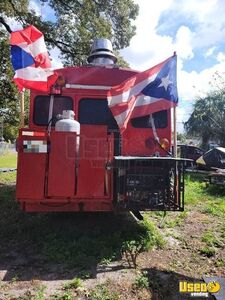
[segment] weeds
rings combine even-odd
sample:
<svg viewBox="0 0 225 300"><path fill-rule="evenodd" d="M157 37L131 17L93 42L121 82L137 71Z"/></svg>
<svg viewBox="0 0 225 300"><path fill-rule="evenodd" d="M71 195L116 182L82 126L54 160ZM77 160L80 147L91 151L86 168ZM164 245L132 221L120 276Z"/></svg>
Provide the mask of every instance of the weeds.
<svg viewBox="0 0 225 300"><path fill-rule="evenodd" d="M95 287L95 288L90 291L90 300L119 300L119 295L114 291L109 290L109 289L106 282L105 284L100 284Z"/></svg>
<svg viewBox="0 0 225 300"><path fill-rule="evenodd" d="M80 288L82 285L82 280L79 278L74 278L74 279L64 284L63 288L64 290L75 289Z"/></svg>
<svg viewBox="0 0 225 300"><path fill-rule="evenodd" d="M9 172L1 172L0 175L0 184L2 185L11 184L16 182L16 171L13 171Z"/></svg>
<svg viewBox="0 0 225 300"><path fill-rule="evenodd" d="M46 289L46 286L42 285L39 285L36 289L36 294L35 292L34 300L45 300L45 295L44 293Z"/></svg>
<svg viewBox="0 0 225 300"><path fill-rule="evenodd" d="M167 220L162 224L161 228L167 227L172 228L176 227L177 226L181 226L183 223L187 215L187 212L179 212L177 216L174 218L169 219L171 220ZM174 216L174 213L173 214Z"/></svg>
<svg viewBox="0 0 225 300"><path fill-rule="evenodd" d="M217 259L215 262L215 266L218 267L224 267L225 265L225 261L222 259Z"/></svg>
<svg viewBox="0 0 225 300"><path fill-rule="evenodd" d="M123 244L122 248L122 252L125 256L126 260L128 263L129 267L137 269L137 258L142 251L143 253L144 247L144 240L142 241L128 241Z"/></svg>
<svg viewBox="0 0 225 300"><path fill-rule="evenodd" d="M202 237L202 241L206 243L208 245L206 246L212 247L216 247L220 248L224 246L223 242L215 235L216 234L210 231L207 231Z"/></svg>
<svg viewBox="0 0 225 300"><path fill-rule="evenodd" d="M12 277L11 282L12 283L14 283L18 281L19 280L19 276L17 273L16 275Z"/></svg>
<svg viewBox="0 0 225 300"><path fill-rule="evenodd" d="M56 294L54 295L49 299L54 300L73 300L75 299L70 291L66 291L65 293L61 294Z"/></svg>
<svg viewBox="0 0 225 300"><path fill-rule="evenodd" d="M162 237L161 235L154 225L154 224L148 221L144 220L141 224L143 231L139 238L136 240L129 240L124 242L121 249L122 253L125 257L128 263L129 267L137 268L137 259L140 253L151 249L155 246L161 248L164 246L165 242Z"/></svg>
<svg viewBox="0 0 225 300"><path fill-rule="evenodd" d="M148 288L149 286L149 282L147 274L147 272L144 272L142 273L136 278L134 283L133 286L134 288L139 289Z"/></svg>
<svg viewBox="0 0 225 300"><path fill-rule="evenodd" d="M224 217L225 215L225 203L224 199L222 200L220 201L222 202L217 202L219 201L212 203L207 203L207 204L202 210L203 213L211 214L211 215L220 217Z"/></svg>
<svg viewBox="0 0 225 300"><path fill-rule="evenodd" d="M200 250L200 254L205 256L210 257L214 256L216 253L216 251L214 247L204 246L206 247L201 248Z"/></svg>

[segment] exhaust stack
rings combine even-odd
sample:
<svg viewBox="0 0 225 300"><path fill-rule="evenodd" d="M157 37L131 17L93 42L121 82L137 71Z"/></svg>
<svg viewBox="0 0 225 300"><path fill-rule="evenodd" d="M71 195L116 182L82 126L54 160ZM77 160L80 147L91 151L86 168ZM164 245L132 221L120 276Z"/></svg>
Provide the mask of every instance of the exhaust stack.
<svg viewBox="0 0 225 300"><path fill-rule="evenodd" d="M99 66L113 65L116 63L117 59L115 55L113 53L112 45L110 40L103 38L99 38L94 41L91 49L91 53L87 59L88 63Z"/></svg>

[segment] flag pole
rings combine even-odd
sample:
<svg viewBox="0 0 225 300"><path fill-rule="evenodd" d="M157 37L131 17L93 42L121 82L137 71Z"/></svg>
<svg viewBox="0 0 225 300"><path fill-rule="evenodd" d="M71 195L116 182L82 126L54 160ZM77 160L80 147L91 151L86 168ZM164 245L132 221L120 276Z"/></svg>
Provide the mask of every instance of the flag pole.
<svg viewBox="0 0 225 300"><path fill-rule="evenodd" d="M24 104L24 93L23 90L20 94L20 128L23 128L25 124L24 119L25 119Z"/></svg>
<svg viewBox="0 0 225 300"><path fill-rule="evenodd" d="M174 129L173 134L174 132L173 140L174 147L173 151L173 154L176 159L177 155L177 125L176 127L177 123L176 125L177 121L177 117L176 104L173 108L173 127ZM176 51L174 51L173 55L176 56Z"/></svg>
<svg viewBox="0 0 225 300"><path fill-rule="evenodd" d="M177 133L176 118L177 120L176 111L176 106L174 106L173 111L173 129L174 127L173 134L173 142L174 146L173 150L173 154L176 159L177 155Z"/></svg>

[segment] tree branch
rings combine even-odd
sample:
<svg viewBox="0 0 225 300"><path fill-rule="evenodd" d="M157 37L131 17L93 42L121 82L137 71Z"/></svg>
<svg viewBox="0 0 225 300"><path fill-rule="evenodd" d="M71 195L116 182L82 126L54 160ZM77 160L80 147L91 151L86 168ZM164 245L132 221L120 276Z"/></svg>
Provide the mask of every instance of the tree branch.
<svg viewBox="0 0 225 300"><path fill-rule="evenodd" d="M0 22L6 29L10 34L12 31L10 27L6 22L3 17L0 16Z"/></svg>

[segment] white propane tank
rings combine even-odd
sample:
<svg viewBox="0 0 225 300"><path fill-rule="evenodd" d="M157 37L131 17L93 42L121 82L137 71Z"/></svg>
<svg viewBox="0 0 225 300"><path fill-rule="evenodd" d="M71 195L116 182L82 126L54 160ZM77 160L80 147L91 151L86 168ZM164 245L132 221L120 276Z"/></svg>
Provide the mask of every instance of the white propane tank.
<svg viewBox="0 0 225 300"><path fill-rule="evenodd" d="M70 110L63 110L63 112L61 116L60 115L61 119L55 123L55 131L68 132L76 132L76 133L78 136L76 140L77 140L77 146L76 144L77 151L79 150L79 146L80 138L79 139L80 131L80 123L74 119L75 114L74 111Z"/></svg>

